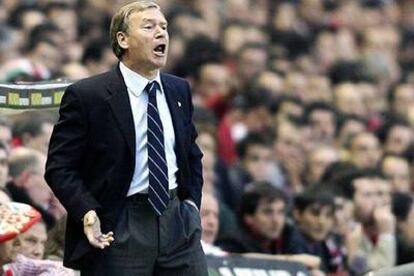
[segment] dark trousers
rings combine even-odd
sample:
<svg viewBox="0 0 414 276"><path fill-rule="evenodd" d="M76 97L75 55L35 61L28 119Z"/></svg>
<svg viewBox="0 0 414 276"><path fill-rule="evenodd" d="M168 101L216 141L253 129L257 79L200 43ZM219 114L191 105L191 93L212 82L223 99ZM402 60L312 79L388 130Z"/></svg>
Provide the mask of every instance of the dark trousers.
<svg viewBox="0 0 414 276"><path fill-rule="evenodd" d="M126 205L122 211L114 231L115 241L108 247L101 251L91 264L90 268L81 270L81 275L116 275L129 276L136 275L201 276L208 275L205 257L200 243L201 233L201 223L199 214L196 208L185 202L181 202L175 195L162 216L157 216L151 208L147 200L142 196L127 201Z"/></svg>

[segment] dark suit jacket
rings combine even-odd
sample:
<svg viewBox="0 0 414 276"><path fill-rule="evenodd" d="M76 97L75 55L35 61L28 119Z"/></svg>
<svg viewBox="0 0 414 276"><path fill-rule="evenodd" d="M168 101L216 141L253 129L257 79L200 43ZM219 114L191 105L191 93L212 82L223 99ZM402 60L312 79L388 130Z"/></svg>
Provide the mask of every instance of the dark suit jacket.
<svg viewBox="0 0 414 276"><path fill-rule="evenodd" d="M92 258L97 250L90 246L83 232L82 218L88 210L97 210L103 232L113 230L119 210L123 207L135 167L135 129L127 89L118 66L115 70L71 84L65 91L60 108L60 117L55 127L51 138L45 176L46 181L68 212L64 265L70 267L80 269ZM179 198L183 200L188 198L193 200L200 207L202 182L201 152L195 143L197 134L192 121L192 106L190 89L187 82L177 77L161 73L161 79L174 126L176 143L175 147L178 169L177 177Z"/></svg>

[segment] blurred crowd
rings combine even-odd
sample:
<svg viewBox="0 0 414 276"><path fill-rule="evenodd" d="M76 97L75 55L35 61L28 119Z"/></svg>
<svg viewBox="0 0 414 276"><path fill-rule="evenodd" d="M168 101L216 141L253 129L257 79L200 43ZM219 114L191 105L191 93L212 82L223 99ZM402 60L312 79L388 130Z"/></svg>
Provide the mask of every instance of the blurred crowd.
<svg viewBox="0 0 414 276"><path fill-rule="evenodd" d="M203 161L204 184L201 211L204 250L209 254L260 253L292 258L306 254L319 257L320 265L315 273L333 275L354 275L414 261L414 2L408 0L158 0L167 19L170 38L169 57L165 71L187 79L192 86L195 123L199 134L197 141L204 154ZM66 0L1 0L0 5L0 82L41 81L61 78L74 80L101 73L118 64L112 52L108 33L111 16L126 1ZM38 245L38 252L25 256L39 259L62 256L65 211L45 183L43 176L49 138L57 115L57 110L25 113L0 119L0 201L24 202L34 207L42 214L41 227L36 228L32 248Z"/></svg>

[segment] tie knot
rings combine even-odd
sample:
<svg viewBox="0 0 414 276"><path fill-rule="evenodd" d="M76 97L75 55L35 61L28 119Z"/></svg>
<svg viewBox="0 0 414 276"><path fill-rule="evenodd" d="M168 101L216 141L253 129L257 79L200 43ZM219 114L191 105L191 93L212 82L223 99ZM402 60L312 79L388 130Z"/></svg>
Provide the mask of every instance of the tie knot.
<svg viewBox="0 0 414 276"><path fill-rule="evenodd" d="M146 90L148 94L153 95L155 95L157 90L159 90L159 85L157 81L153 81L148 83L145 89Z"/></svg>

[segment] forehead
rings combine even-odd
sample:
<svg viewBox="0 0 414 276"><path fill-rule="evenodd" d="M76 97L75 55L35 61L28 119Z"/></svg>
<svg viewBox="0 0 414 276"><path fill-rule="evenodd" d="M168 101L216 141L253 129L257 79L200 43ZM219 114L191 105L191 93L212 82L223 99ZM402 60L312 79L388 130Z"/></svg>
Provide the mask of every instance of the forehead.
<svg viewBox="0 0 414 276"><path fill-rule="evenodd" d="M368 191L377 190L376 178L375 178L363 177L365 178L360 178L356 179L353 181L354 187L356 191Z"/></svg>
<svg viewBox="0 0 414 276"><path fill-rule="evenodd" d="M162 12L157 8L153 7L154 8L150 8L140 11L134 11L130 14L128 18L129 22L133 24L136 23L138 24L148 22L153 22L165 24L167 23L167 21L164 16Z"/></svg>

